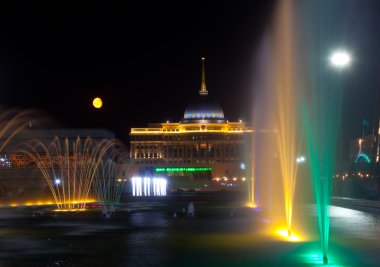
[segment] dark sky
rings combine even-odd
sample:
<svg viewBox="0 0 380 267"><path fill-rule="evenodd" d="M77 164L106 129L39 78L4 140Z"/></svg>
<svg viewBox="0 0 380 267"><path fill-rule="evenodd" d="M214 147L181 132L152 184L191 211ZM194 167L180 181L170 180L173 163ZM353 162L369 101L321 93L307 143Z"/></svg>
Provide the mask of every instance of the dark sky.
<svg viewBox="0 0 380 267"><path fill-rule="evenodd" d="M108 0L103 2L89 1L85 3L60 1L52 1L41 4L16 3L12 6L0 6L0 104L7 107L38 108L46 110L66 127L90 128L106 128L116 132L117 136L126 141L131 127L143 127L149 122L174 121L180 120L189 101L196 96L200 86L200 58L205 55L207 84L210 95L220 103L228 119L250 119L252 111L252 68L259 43L273 14L275 1L150 1L118 1L124 4L110 4ZM347 140L361 133L361 119L365 117L372 121L374 105L374 96L378 90L380 81L379 56L380 39L378 27L379 5L376 0L367 0L357 9L347 11L356 26L346 40L355 51L356 61L355 66L346 82L350 84L344 104L351 115L343 118L345 136ZM96 95L104 99L104 108L100 110L92 109L91 102Z"/></svg>
<svg viewBox="0 0 380 267"><path fill-rule="evenodd" d="M237 4L231 1L205 2L185 1L148 3L144 1L126 1L123 5L89 2L85 4L58 4L54 0L54 4L9 6L1 9L0 75L1 103L9 107L42 108L52 114L67 127L103 127L115 131L119 137L125 138L130 127L144 126L149 122L157 122L181 119L187 104L198 92L201 78L200 57L207 56L207 83L209 92L218 100L225 110L226 116L233 118L248 116L248 112L241 108L241 100L248 104L244 96L249 88L244 83L244 76L255 44L254 40L259 37L270 14L273 4L270 0L254 6L248 1ZM94 110L90 103L96 95L104 99L104 109Z"/></svg>

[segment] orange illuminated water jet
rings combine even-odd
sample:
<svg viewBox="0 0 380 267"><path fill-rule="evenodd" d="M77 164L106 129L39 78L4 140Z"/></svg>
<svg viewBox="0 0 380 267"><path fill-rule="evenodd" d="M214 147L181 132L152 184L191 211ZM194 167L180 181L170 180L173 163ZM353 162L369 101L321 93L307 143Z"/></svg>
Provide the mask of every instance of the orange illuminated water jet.
<svg viewBox="0 0 380 267"><path fill-rule="evenodd" d="M11 207L28 206L39 206L54 205L58 204L59 205L63 205L64 203L55 203L55 202L48 200L39 200L35 201L31 201L19 203L18 202L14 202L2 205L5 206ZM94 199L82 199L80 200L74 200L70 202L72 203L66 203L64 204L74 204L83 203L87 204L88 203L93 203L97 201ZM64 209L67 210L84 210L75 208L73 209ZM56 209L55 211L59 210L60 209Z"/></svg>
<svg viewBox="0 0 380 267"><path fill-rule="evenodd" d="M62 138L55 136L53 140L48 143L38 140L26 147L25 153L34 161L41 172L51 192L58 209L65 210L74 210L83 209L94 191L92 185L98 174L98 169L103 159L113 151L117 142L113 139L93 140L89 137L82 139L78 136L76 139Z"/></svg>

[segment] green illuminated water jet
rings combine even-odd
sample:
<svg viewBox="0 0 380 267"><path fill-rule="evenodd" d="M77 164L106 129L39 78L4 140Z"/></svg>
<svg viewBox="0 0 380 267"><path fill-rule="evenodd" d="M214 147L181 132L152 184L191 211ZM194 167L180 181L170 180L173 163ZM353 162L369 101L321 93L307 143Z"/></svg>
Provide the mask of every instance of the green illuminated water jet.
<svg viewBox="0 0 380 267"><path fill-rule="evenodd" d="M324 260L327 264L327 258L329 238L329 227L330 223L329 212L329 207L331 198L332 180L334 172L336 157L337 140L338 140L341 105L341 93L340 78L330 75L326 73L325 77L311 86L311 101L305 101L303 108L304 122L311 165L312 177L313 181L318 219L319 230L321 237L321 241Z"/></svg>
<svg viewBox="0 0 380 267"><path fill-rule="evenodd" d="M337 61L335 56L329 60L330 44L334 39L332 25L334 26L337 7L337 3L330 1L318 1L320 2L306 5L305 13L311 16L306 19L306 28L310 30L305 35L307 49L306 53L307 63L306 61L307 78L303 87L308 89L304 91L301 111L309 154L313 184L314 188L319 230L323 256L323 263L328 265L328 255L330 226L329 207L331 199L332 189L332 179L335 167L337 147L341 118L342 88L341 77L343 69L348 62L345 56L343 61Z"/></svg>
<svg viewBox="0 0 380 267"><path fill-rule="evenodd" d="M281 194L275 193L275 188L267 186L271 194L268 200L277 200L276 203L284 203L285 211L271 212L272 216L282 217L285 212L287 231L290 235L293 223L294 197L299 195L303 191L307 192L308 188L303 187L296 189L297 177L298 173L296 159L303 145L302 141L306 141L307 156L314 187L319 229L324 262L328 264L329 223L329 207L331 196L331 184L335 166L342 97L341 74L343 64L338 66L338 70L332 67L331 62L346 62L348 57L341 52L330 62L328 57L336 36L337 17L340 13L339 5L343 2L326 0L314 1L298 1L284 0L279 1L270 33L263 40L261 52L258 58L260 65L258 69L260 81L255 86L261 89L260 101L256 106L265 111L265 118L267 125L275 127L277 134L277 152L280 170L270 177L281 177L282 182L284 199L280 200L275 198ZM267 176L258 178L264 180L269 184L270 180ZM269 167L275 169L275 162ZM280 205L272 205L273 209ZM256 117L261 113L257 112ZM265 146L270 147L266 142Z"/></svg>

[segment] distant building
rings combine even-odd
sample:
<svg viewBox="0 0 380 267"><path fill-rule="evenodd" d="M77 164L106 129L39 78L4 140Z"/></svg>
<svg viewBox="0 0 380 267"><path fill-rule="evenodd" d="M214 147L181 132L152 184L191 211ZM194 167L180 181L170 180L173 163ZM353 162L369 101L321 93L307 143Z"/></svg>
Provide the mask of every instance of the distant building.
<svg viewBox="0 0 380 267"><path fill-rule="evenodd" d="M350 143L350 161L355 167L355 169L363 170L363 167L367 172L372 167L380 163L380 141L379 143L380 135L380 126L379 122L375 124L373 133L364 136L353 140Z"/></svg>
<svg viewBox="0 0 380 267"><path fill-rule="evenodd" d="M181 120L177 122L151 123L145 128L132 128L130 134L130 160L136 164L132 175L143 175L147 173L154 175L164 174L176 178L171 180L171 188L184 186L185 187L211 186L204 181L220 181L225 185L236 186L237 183L245 181L247 172L246 167L249 156L249 145L253 130L243 120L232 122L227 120L222 109L218 103L210 100L206 87L204 65L204 58L202 58L202 80L198 100L188 105ZM186 177L182 182L180 177Z"/></svg>
<svg viewBox="0 0 380 267"><path fill-rule="evenodd" d="M376 161L376 155L375 144L374 139L375 139L374 135L370 134L372 135L368 135L352 140L350 143L350 161L357 164L364 163L369 163L375 161Z"/></svg>
<svg viewBox="0 0 380 267"><path fill-rule="evenodd" d="M334 185L334 194L338 196L361 198L380 198L380 156L379 158L380 150L380 120L374 126L374 130L372 134L368 134L359 138L355 139L350 142L350 159L348 163L342 163L337 169L337 173L335 174Z"/></svg>

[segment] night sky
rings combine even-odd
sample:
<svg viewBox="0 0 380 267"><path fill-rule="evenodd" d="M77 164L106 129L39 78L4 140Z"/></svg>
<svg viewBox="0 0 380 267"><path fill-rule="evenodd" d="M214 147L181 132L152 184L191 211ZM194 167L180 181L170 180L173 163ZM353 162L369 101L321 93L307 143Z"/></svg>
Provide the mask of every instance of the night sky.
<svg viewBox="0 0 380 267"><path fill-rule="evenodd" d="M188 103L196 96L200 88L201 72L200 58L205 55L207 88L211 97L220 103L227 118L231 120L251 120L253 101L253 67L261 39L271 21L276 1L155 1L151 3L144 1L120 1L124 4L90 1L85 3L52 1L42 4L18 3L13 6L0 6L0 104L5 107L36 108L45 110L65 127L86 128L107 128L127 143L130 127L144 127L148 122L179 121ZM380 45L380 4L377 0L356 1L342 1L341 29L344 33L342 42L354 51L354 65L346 77L342 126L343 132L342 141L348 145L349 140L362 134L361 122L364 117L372 124L374 116L375 101L380 85L379 49ZM105 106L100 110L95 110L90 103L95 96L101 96ZM347 20L350 24L344 25Z"/></svg>

